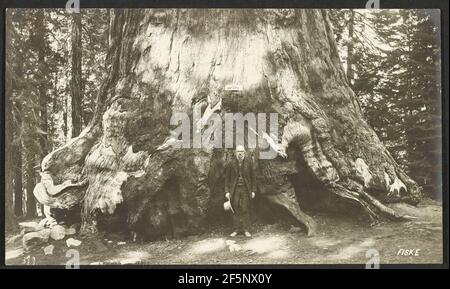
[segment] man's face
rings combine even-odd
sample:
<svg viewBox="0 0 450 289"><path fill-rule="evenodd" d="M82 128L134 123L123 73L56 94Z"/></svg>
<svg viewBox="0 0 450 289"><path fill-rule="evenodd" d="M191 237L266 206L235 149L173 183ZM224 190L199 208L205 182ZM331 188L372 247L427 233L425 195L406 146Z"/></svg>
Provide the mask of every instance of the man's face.
<svg viewBox="0 0 450 289"><path fill-rule="evenodd" d="M236 156L238 160L242 161L244 159L245 155L245 151L236 151Z"/></svg>

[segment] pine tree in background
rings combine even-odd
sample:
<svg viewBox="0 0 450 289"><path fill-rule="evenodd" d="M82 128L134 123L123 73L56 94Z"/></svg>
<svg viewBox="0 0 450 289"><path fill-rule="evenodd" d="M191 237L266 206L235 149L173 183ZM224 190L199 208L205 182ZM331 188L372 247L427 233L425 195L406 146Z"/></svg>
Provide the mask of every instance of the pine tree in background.
<svg viewBox="0 0 450 289"><path fill-rule="evenodd" d="M15 166L13 159L15 150L14 139L14 125L6 126L5 137L5 162L6 166L5 171L5 229L6 232L11 232L17 229L17 221L13 207L15 194L13 189ZM14 60L12 51L13 47L13 42L8 42L5 48L6 60L6 68L8 72L5 78L5 92L7 95L11 95L13 88L13 74L11 71ZM14 124L12 109L13 111L13 104L12 97L5 100L5 117L7 123ZM8 38L11 39L15 30L12 29L12 16L9 12L6 16L6 24L5 30Z"/></svg>
<svg viewBox="0 0 450 289"><path fill-rule="evenodd" d="M12 128L11 143L11 162L13 200L14 216L21 217L24 213L31 218L36 215L36 203L33 193L33 189L38 178L39 164L44 156L50 151L67 142L73 124L72 107L72 57L73 47L80 56L76 59L79 64L81 75L78 82L82 87L78 96L83 100L79 104L79 108L82 112L76 114L76 117L83 115L83 122L75 120L81 130L91 118L95 97L105 73L104 61L107 48L107 31L109 22L106 9L83 10L83 13L79 14L80 22L74 22L73 15L59 9L8 9L8 15L11 23L8 27L8 43L12 47L7 51L8 63L7 78L11 81L7 96L11 103L11 117L8 121ZM72 38L73 23L79 24L80 37ZM73 38L80 45L72 47Z"/></svg>
<svg viewBox="0 0 450 289"><path fill-rule="evenodd" d="M441 141L440 94L440 47L437 24L439 20L439 14L432 11L427 12L418 10L401 11L405 26L407 53L404 64L406 70L403 72L407 78L405 90L407 98L405 105L405 132L408 146L407 157L410 174L423 186L426 191L435 195L441 191L440 182L441 165L440 160L442 154L440 148Z"/></svg>
<svg viewBox="0 0 450 289"><path fill-rule="evenodd" d="M14 10L8 10L7 16L8 24L6 32L6 37L12 40L7 42L6 60L8 65L6 65L7 71L5 76L10 87L6 91L7 99L9 106L6 110L7 113L11 113L12 118L7 120L10 125L6 127L7 133L10 129L12 139L9 148L13 155L12 157L13 163L11 164L8 163L10 172L14 172L13 182L14 198L14 213L17 218L23 216L23 194L22 189L23 185L22 176L22 145L21 141L22 127L22 121L21 117L22 107L21 102L16 100L19 98L19 92L23 90L23 78L24 50L25 44L21 36L23 32L21 27L16 25L17 19L21 19L23 15L19 12Z"/></svg>
<svg viewBox="0 0 450 289"><path fill-rule="evenodd" d="M72 130L72 137L76 137L80 134L82 127L83 111L82 107L83 99L82 76L82 47L81 36L82 32L81 19L81 13L72 13L71 52L71 97L72 95L71 102Z"/></svg>
<svg viewBox="0 0 450 289"><path fill-rule="evenodd" d="M38 59L38 53L33 49L41 44L39 32L31 29L41 21L35 10L26 11L18 10L8 10L12 18L13 46L10 57L15 60L8 71L13 80L13 88L9 97L12 97L12 110L14 121L12 125L14 129L14 135L15 153L17 160L15 160L15 171L14 190L15 199L14 204L16 216L21 216L24 208L28 217L34 217L36 213L36 203L32 193L36 180L36 156L41 154L41 147L42 143L41 138L43 132L41 128L41 107L39 101L39 97L40 85L44 85L45 81L39 79L39 70L46 66L39 66ZM23 196L22 179L25 179L25 186L26 194ZM26 200L26 206L22 209L22 200Z"/></svg>
<svg viewBox="0 0 450 289"><path fill-rule="evenodd" d="M351 10L332 10L331 17L342 58L346 63L348 80L358 97L367 119L397 161L423 188L429 196L440 198L441 194L441 180L437 178L441 174L440 98L439 30L437 26L439 15L431 10L398 10L356 11L352 14Z"/></svg>

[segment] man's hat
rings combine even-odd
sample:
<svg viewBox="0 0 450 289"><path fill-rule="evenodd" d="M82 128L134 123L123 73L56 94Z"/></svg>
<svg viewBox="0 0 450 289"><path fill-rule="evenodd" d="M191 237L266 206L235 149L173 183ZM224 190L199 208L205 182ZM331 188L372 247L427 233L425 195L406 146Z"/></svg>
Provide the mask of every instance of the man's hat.
<svg viewBox="0 0 450 289"><path fill-rule="evenodd" d="M230 209L234 214L234 211L231 205L231 203L228 199L228 201L224 202L224 209L225 211L229 211Z"/></svg>

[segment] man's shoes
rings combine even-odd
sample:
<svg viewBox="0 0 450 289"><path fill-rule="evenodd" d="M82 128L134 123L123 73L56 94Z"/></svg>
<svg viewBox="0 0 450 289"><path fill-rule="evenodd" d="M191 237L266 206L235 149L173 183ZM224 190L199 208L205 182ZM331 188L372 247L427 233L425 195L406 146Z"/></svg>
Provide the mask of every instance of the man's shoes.
<svg viewBox="0 0 450 289"><path fill-rule="evenodd" d="M251 235L247 230L244 234L245 236L250 238L251 236Z"/></svg>
<svg viewBox="0 0 450 289"><path fill-rule="evenodd" d="M234 232L230 234L230 237L234 237L237 236L238 233L236 232Z"/></svg>

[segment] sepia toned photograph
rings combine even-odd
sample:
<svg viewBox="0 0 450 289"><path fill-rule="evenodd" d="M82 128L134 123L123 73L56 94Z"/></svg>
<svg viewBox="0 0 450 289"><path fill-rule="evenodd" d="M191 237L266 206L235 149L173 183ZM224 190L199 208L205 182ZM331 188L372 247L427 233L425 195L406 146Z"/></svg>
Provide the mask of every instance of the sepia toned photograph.
<svg viewBox="0 0 450 289"><path fill-rule="evenodd" d="M444 263L441 49L441 11L437 9L330 9L82 8L59 8L7 8L5 14L5 127L5 262L7 267L56 265L64 267L174 265L328 265L357 264L366 269L396 264L440 264ZM177 282L196 283L186 273ZM260 283L270 283L271 274L260 275Z"/></svg>

